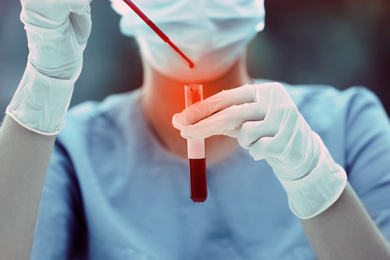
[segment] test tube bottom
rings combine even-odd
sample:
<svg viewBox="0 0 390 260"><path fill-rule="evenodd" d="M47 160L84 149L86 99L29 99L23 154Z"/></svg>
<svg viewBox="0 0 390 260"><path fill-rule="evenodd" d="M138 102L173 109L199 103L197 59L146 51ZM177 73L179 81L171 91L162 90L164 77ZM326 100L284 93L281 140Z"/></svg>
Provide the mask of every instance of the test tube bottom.
<svg viewBox="0 0 390 260"><path fill-rule="evenodd" d="M207 197L207 187L206 164L206 160L205 158L197 159L191 159L190 157L189 161L190 173L190 196L192 200L196 203L201 203L205 201Z"/></svg>

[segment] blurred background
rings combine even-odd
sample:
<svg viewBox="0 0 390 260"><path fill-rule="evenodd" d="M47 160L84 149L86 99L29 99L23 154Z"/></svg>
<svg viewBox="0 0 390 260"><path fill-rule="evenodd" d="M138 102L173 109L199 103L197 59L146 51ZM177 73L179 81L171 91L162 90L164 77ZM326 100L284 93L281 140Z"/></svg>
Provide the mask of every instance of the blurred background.
<svg viewBox="0 0 390 260"><path fill-rule="evenodd" d="M390 115L390 2L385 0L266 0L266 27L249 46L248 64L251 76L258 78L265 78L295 84L328 84L340 89L358 85L367 87L377 94ZM119 16L111 9L109 0L93 0L92 7L93 30L84 57L84 69L77 83L71 105L72 106L86 100L101 100L109 94L128 91L142 85L142 68L137 46L133 39L122 36L119 31ZM0 114L3 118L5 109L17 87L25 67L28 53L26 35L19 17L21 7L19 0L0 0Z"/></svg>

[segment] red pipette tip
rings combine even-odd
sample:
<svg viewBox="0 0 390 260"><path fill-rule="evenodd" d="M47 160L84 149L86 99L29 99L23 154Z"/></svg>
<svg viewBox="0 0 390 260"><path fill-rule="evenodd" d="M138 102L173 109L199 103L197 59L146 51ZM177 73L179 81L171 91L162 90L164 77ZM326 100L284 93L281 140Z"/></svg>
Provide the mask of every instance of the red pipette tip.
<svg viewBox="0 0 390 260"><path fill-rule="evenodd" d="M190 68L194 68L194 63L186 56L180 50L177 46L173 44L167 36L149 19L131 0L122 0L145 22L162 40L163 40L169 44L178 54L188 62Z"/></svg>
<svg viewBox="0 0 390 260"><path fill-rule="evenodd" d="M177 48L170 40L167 42L179 55L189 63L190 68L194 68L194 63L185 56L180 50L179 48L178 50L178 46Z"/></svg>

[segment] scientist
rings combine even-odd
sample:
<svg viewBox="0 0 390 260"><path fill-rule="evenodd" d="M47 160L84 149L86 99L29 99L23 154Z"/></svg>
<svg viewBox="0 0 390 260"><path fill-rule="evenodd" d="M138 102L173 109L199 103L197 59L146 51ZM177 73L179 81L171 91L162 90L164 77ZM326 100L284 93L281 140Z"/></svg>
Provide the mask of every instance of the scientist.
<svg viewBox="0 0 390 260"><path fill-rule="evenodd" d="M0 195L1 247L2 259L30 259L161 259L165 260L208 259L390 259L389 241L390 235L390 171L388 166L390 155L390 130L389 121L378 99L365 88L351 88L342 92L330 87L297 86L250 78L245 64L245 47L264 26L264 6L261 0L228 1L224 0L144 0L135 2L196 65L193 70L136 15L119 0L112 0L113 7L122 17L120 24L122 33L135 37L139 43L144 69L143 87L132 92L110 96L102 102L87 102L74 108L65 116L75 83L81 71L83 54L91 29L89 0L22 0L21 18L27 32L29 52L27 67L20 84L7 110L0 134ZM185 138L206 138L206 149L209 196L205 203L199 205L192 203L188 193L188 169ZM203 83L207 99L184 110L183 86L188 83Z"/></svg>

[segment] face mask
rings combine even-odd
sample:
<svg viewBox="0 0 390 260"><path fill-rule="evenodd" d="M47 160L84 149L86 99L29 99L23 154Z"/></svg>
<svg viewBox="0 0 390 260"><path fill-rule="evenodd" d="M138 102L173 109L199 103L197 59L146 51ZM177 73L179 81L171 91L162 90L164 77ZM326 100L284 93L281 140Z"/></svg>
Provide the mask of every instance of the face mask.
<svg viewBox="0 0 390 260"><path fill-rule="evenodd" d="M152 67L165 76L178 81L187 83L204 82L214 79L227 72L238 58L243 50L256 34L264 28L264 20L265 14L263 0L145 0L133 1L169 38L195 64L195 68L190 69L187 62L180 57L169 45L162 40L121 0L111 0L113 8L122 16L120 24L121 32L128 36L134 36L138 40L142 54Z"/></svg>

